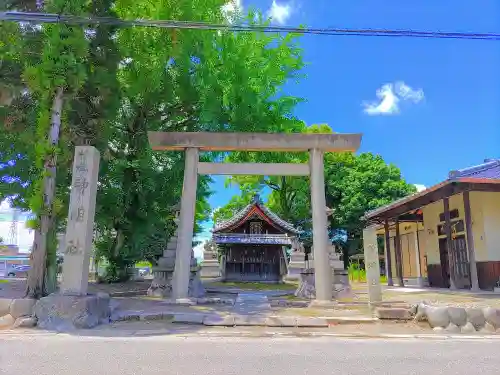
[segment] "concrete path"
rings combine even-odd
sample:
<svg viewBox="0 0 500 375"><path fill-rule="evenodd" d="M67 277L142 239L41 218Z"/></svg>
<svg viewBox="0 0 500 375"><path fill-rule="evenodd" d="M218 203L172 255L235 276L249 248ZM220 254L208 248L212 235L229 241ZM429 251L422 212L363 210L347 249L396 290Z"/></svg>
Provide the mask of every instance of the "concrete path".
<svg viewBox="0 0 500 375"><path fill-rule="evenodd" d="M241 315L245 315L266 314L271 311L271 306L267 296L265 293L253 292L243 292L238 294L233 309L233 313Z"/></svg>
<svg viewBox="0 0 500 375"><path fill-rule="evenodd" d="M147 373L151 375L160 374L181 375L202 373L208 375L252 375L282 373L289 375L316 374L374 375L391 374L423 374L464 375L474 373L485 375L497 375L500 364L496 341L399 340L318 338L272 338L265 340L261 338L155 337L108 337L104 338L63 335L26 336L2 337L0 345L1 373L5 375L34 374L40 375L67 374L93 374L122 375Z"/></svg>

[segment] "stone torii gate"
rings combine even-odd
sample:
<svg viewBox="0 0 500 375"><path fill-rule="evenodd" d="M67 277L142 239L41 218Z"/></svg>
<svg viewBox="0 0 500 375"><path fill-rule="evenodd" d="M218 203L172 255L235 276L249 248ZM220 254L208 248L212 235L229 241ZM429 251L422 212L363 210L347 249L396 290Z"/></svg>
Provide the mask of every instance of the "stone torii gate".
<svg viewBox="0 0 500 375"><path fill-rule="evenodd" d="M310 176L315 272L316 301L330 301L332 297L332 278L328 254L327 218L325 210L324 152L355 152L360 146L361 134L307 134L247 133L169 132L148 132L149 143L154 151L185 151L185 165L179 224L179 237L177 246L172 298L177 299L187 298L189 281L198 174L205 175L251 175ZM290 163L210 163L199 161L199 151L262 151L309 152L309 163L294 164Z"/></svg>

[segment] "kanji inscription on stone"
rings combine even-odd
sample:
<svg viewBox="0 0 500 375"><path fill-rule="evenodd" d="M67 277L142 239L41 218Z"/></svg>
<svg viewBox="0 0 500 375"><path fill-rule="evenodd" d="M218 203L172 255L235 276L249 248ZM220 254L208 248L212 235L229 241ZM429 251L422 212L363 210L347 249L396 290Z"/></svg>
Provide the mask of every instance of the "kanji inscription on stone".
<svg viewBox="0 0 500 375"><path fill-rule="evenodd" d="M382 297L380 281L380 266L376 231L374 227L371 227L364 229L363 234L364 254L364 258L369 298L370 303L382 301Z"/></svg>
<svg viewBox="0 0 500 375"><path fill-rule="evenodd" d="M79 244L78 240L74 241L75 240L69 240L65 249L64 254L69 255L77 255L82 253L82 250L80 245Z"/></svg>
<svg viewBox="0 0 500 375"><path fill-rule="evenodd" d="M87 163L87 151L83 150L79 150L77 156L76 165L75 169L79 172L85 172L85 174L88 170Z"/></svg>
<svg viewBox="0 0 500 375"><path fill-rule="evenodd" d="M92 249L95 208L99 166L99 152L93 146L76 146L73 163L72 186L70 194L70 204L64 246L62 250L66 256L63 265L63 274L61 288L61 293L86 294L88 286L88 273Z"/></svg>
<svg viewBox="0 0 500 375"><path fill-rule="evenodd" d="M84 220L85 214L85 209L83 207L79 207L78 209L77 207L77 214L75 220L80 222Z"/></svg>
<svg viewBox="0 0 500 375"><path fill-rule="evenodd" d="M80 195L84 195L85 194L85 190L88 188L89 184L85 176L78 176L75 178L74 185L72 185L76 188Z"/></svg>

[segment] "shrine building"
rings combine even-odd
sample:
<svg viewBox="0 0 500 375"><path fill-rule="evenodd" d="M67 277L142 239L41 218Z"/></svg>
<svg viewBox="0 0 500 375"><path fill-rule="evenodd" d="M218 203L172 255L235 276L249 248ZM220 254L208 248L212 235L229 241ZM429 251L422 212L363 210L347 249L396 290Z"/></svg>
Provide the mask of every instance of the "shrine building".
<svg viewBox="0 0 500 375"><path fill-rule="evenodd" d="M295 244L300 231L291 224L283 220L265 206L257 194L249 204L230 219L214 225L212 240L216 245L221 256L221 271L224 281L271 282L280 282L287 273L288 255L287 249L289 249Z"/></svg>

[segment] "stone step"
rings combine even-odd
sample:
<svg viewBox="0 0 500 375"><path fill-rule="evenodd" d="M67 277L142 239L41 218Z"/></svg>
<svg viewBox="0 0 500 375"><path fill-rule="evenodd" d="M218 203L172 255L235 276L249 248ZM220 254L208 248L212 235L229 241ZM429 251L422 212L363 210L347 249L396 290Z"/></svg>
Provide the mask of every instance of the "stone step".
<svg viewBox="0 0 500 375"><path fill-rule="evenodd" d="M241 314L257 314L264 313L270 311L271 307L270 303L266 295L261 293L240 293L237 297L235 302L234 309L235 312Z"/></svg>

